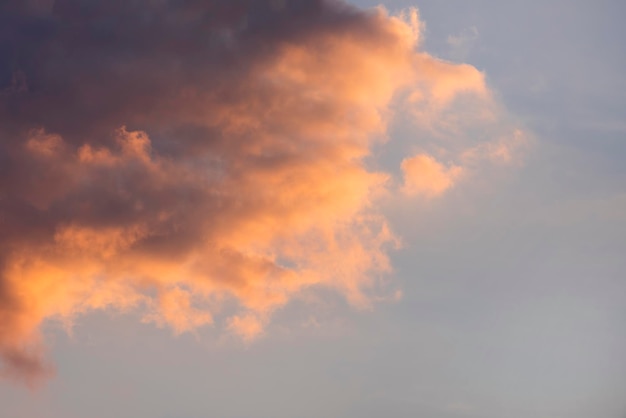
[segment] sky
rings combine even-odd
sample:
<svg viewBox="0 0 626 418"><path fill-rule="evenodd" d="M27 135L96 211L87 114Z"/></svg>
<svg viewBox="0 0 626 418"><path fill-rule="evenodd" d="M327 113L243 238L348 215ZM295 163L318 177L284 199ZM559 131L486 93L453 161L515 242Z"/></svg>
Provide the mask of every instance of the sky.
<svg viewBox="0 0 626 418"><path fill-rule="evenodd" d="M14 418L198 418L202 417L455 418L624 418L626 413L626 188L626 55L623 51L625 5L618 1L549 1L426 0L422 1L222 0L0 0L0 416Z"/></svg>

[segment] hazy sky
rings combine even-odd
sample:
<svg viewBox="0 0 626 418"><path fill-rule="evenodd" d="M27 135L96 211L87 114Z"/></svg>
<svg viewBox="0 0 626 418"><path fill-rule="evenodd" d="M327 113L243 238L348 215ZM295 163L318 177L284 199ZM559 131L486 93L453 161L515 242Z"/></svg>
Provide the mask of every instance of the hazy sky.
<svg viewBox="0 0 626 418"><path fill-rule="evenodd" d="M624 418L626 411L626 144L626 30L621 23L626 7L621 1L503 1L457 0L399 1L342 3L313 0L236 1L11 0L0 2L0 366L0 416L10 418L198 418L202 417L333 418Z"/></svg>

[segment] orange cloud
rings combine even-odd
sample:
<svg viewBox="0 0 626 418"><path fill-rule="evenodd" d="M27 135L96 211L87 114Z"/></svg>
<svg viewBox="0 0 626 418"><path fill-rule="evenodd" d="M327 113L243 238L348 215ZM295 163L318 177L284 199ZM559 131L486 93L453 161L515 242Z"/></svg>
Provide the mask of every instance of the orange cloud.
<svg viewBox="0 0 626 418"><path fill-rule="evenodd" d="M259 336L263 331L263 324L261 320L257 317L253 315L248 314L243 316L234 316L228 320L228 328L237 335L241 337L246 340L251 340Z"/></svg>
<svg viewBox="0 0 626 418"><path fill-rule="evenodd" d="M42 356L41 324L48 319L66 320L95 309L141 309L145 321L170 326L177 334L208 325L221 326L249 340L261 334L272 313L310 287L323 286L339 291L355 306L368 306L381 277L392 270L386 250L398 242L377 206L377 199L389 190L391 175L371 169L372 145L385 141L395 101L404 95L413 104L441 111L465 93L488 98L483 75L471 66L446 63L417 50L422 28L416 10L395 18L382 9L363 11L340 3L315 0L277 2L218 1L200 5L193 2L95 2L89 15L72 0L57 1L53 9L19 10L11 29L20 51L9 49L19 70L0 94L0 354L6 375L33 381L51 372ZM445 166L426 154L404 159L405 193L435 196L452 186L461 173L459 166ZM66 29L30 37L31 25L44 23L47 12ZM119 24L109 33L102 33L99 18L113 15ZM226 300L238 306L228 315L222 309Z"/></svg>
<svg viewBox="0 0 626 418"><path fill-rule="evenodd" d="M453 186L458 177L462 174L462 168L454 165L447 167L440 163L431 156L424 154L418 154L403 161L401 166L404 176L404 182L403 191L409 195L421 195L427 197L433 197L441 194Z"/></svg>

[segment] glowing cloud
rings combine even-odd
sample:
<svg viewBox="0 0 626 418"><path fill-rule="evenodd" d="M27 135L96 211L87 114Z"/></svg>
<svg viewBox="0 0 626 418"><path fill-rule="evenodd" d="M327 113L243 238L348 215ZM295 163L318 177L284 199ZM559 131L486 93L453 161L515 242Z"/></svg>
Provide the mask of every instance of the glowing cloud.
<svg viewBox="0 0 626 418"><path fill-rule="evenodd" d="M433 197L441 194L452 187L457 178L462 174L462 168L458 166L447 167L440 163L431 156L424 154L419 154L413 157L405 159L402 163L402 170L404 174L404 185L403 190L406 194L413 195L422 195L426 197Z"/></svg>
<svg viewBox="0 0 626 418"><path fill-rule="evenodd" d="M341 292L353 305L367 306L380 276L391 271L386 249L397 242L375 202L392 183L388 174L370 169L366 161L374 144L384 142L393 103L399 97L410 97L409 105L439 112L452 105L456 96L467 93L489 101L483 75L471 66L446 63L417 50L421 27L416 10L395 18L382 9L363 11L338 2L317 0L269 1L100 1L58 0L54 2L9 1L1 4L0 67L0 354L6 375L32 383L52 370L42 359L41 325L47 318L67 320L94 309L142 309L144 320L170 326L177 334L215 323L249 340L261 334L272 313L311 286L325 286ZM452 186L462 170L456 166L444 166L425 154L404 160L405 192L437 195ZM220 309L226 300L236 303L238 311L226 314ZM504 151L493 148L493 154L504 156Z"/></svg>

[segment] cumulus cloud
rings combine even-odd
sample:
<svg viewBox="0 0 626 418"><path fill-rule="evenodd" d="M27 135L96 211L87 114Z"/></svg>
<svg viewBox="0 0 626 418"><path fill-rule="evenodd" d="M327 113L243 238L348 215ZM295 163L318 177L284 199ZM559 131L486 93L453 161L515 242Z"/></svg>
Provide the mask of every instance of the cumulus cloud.
<svg viewBox="0 0 626 418"><path fill-rule="evenodd" d="M434 197L443 193L454 185L455 180L462 174L462 168L454 165L447 167L429 155L425 154L418 154L403 161L401 166L404 177L403 191L409 195L421 195L427 197Z"/></svg>
<svg viewBox="0 0 626 418"><path fill-rule="evenodd" d="M385 141L394 103L402 96L413 109L439 111L450 107L457 96L468 93L487 101L489 94L483 74L471 66L446 63L418 50L421 24L415 10L401 16L391 16L383 9L361 10L340 2L318 0L264 1L75 0L7 1L0 3L0 186L0 353L5 375L33 382L53 370L44 359L40 328L45 319L68 319L95 309L142 309L144 320L171 327L177 334L215 323L249 340L261 334L272 313L307 288L322 286L338 290L355 306L367 306L380 278L391 270L387 250L397 242L375 202L393 188L391 176L372 165L372 147ZM438 194L451 186L460 171L422 155L404 161L407 190ZM225 301L238 305L234 312L223 313Z"/></svg>

